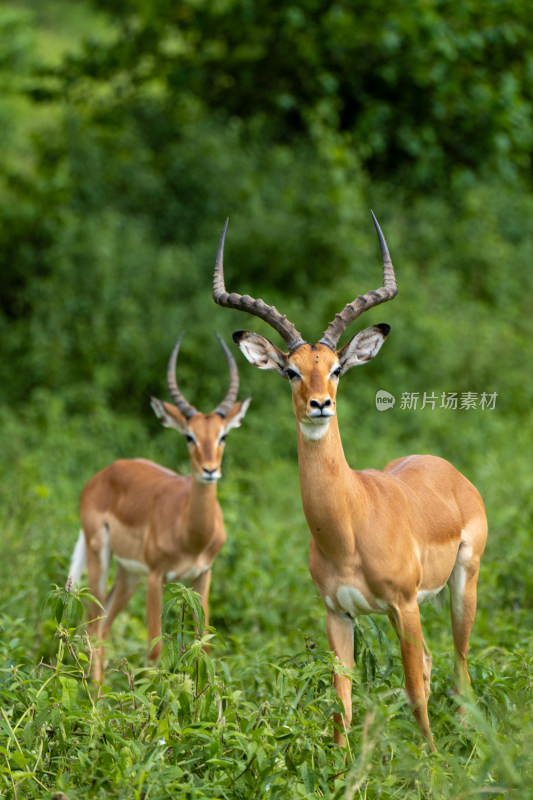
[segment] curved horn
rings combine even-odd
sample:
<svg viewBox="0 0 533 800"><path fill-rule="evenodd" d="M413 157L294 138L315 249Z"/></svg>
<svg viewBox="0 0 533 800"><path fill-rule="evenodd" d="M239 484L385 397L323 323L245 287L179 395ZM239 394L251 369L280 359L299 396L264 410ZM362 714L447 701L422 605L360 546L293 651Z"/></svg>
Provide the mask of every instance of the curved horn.
<svg viewBox="0 0 533 800"><path fill-rule="evenodd" d="M239 387L239 378L237 365L229 349L219 335L215 331L215 335L219 342L223 350L227 360L230 374L230 382L228 391L225 397L213 411L224 419L236 401Z"/></svg>
<svg viewBox="0 0 533 800"><path fill-rule="evenodd" d="M218 248L213 280L213 297L216 303L222 306L242 311L261 318L277 331L282 337L288 346L289 352L293 352L305 343L300 334L286 316L279 313L275 307L266 305L262 299L256 300L248 295L243 296L235 293L229 294L226 290L224 279L223 265L224 243L229 219L227 219L222 232Z"/></svg>
<svg viewBox="0 0 533 800"><path fill-rule="evenodd" d="M181 413L188 419L198 413L197 409L185 400L178 387L176 379L176 366L179 349L184 333L183 331L178 338L169 360L167 371L167 382L170 394L175 404Z"/></svg>
<svg viewBox="0 0 533 800"><path fill-rule="evenodd" d="M335 318L329 325L320 341L334 351L341 336L348 326L363 312L381 303L394 298L398 292L394 270L385 239L374 213L371 211L372 217L377 233L381 248L383 265L383 278L384 284L380 289L368 291L365 295L356 297L354 301L346 305L342 312L336 314Z"/></svg>

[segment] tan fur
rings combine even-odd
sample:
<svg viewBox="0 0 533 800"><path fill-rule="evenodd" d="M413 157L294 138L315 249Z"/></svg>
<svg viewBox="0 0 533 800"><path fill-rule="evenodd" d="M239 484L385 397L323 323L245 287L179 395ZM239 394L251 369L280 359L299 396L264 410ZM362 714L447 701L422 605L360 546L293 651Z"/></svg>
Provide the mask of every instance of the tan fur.
<svg viewBox="0 0 533 800"><path fill-rule="evenodd" d="M219 477L226 432L239 425L247 409L249 400L235 404L224 418L215 413L207 415L197 413L188 420L173 405L152 399L152 405L163 425L176 428L184 435L195 439L188 444L192 475L185 477L145 459L116 461L90 479L81 494L80 513L85 536L89 586L92 593L105 607L105 616L96 604L92 605L89 632L104 641L108 638L113 621L134 593L144 573L148 575L146 597L149 659L156 662L161 652L161 641L150 648L150 643L161 634L161 613L163 585L167 580L180 581L190 579L192 588L198 592L208 624L208 599L212 564L226 539L222 512L216 497L216 482ZM105 653L103 644L98 650L93 665L93 679L98 682L102 681ZM107 568L111 552L118 561L115 582L107 598Z"/></svg>
<svg viewBox="0 0 533 800"><path fill-rule="evenodd" d="M389 331L385 326L374 326L356 336L337 353L322 344L304 344L288 356L259 334L241 331L234 337L250 362L263 369L271 369L290 379L298 434L298 454L303 508L311 532L309 570L326 606L327 632L332 650L346 667L353 669L353 613L383 613L388 616L400 640L407 698L423 735L434 750L427 710L431 664L431 656L423 639L416 593L436 591L448 583L451 591L452 626L456 658L457 690L469 680L465 658L476 605L476 584L488 529L482 500L476 488L446 460L431 456L411 456L391 462L382 470L352 471L345 458L336 415L337 370L342 372L375 356ZM351 678L335 675L335 685L344 710L337 718L336 741L342 745L352 717Z"/></svg>

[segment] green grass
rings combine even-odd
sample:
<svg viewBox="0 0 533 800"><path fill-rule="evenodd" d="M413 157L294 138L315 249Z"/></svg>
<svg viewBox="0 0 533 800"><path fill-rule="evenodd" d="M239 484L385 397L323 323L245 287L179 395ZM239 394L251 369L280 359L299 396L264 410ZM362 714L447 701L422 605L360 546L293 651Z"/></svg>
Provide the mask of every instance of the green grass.
<svg viewBox="0 0 533 800"><path fill-rule="evenodd" d="M47 407L4 413L3 489L0 504L4 556L1 565L1 698L0 791L7 797L44 797L63 790L70 798L255 798L412 798L530 797L532 784L531 629L530 571L523 555L529 545L529 530L512 509L528 502L526 475L515 469L514 486L519 488L511 505L498 461L483 468L489 516L494 518L480 579L480 602L471 642L472 693L467 700L466 725L460 724L451 692L453 664L449 609L423 608L423 625L434 659L430 717L439 753L427 753L404 699L398 645L386 622L362 620L357 624L358 660L354 682L354 718L345 767L331 740L335 698L331 683L332 659L326 645L324 612L307 570L308 533L300 506L296 463L282 458L268 463L268 481L260 480L242 462L245 427L231 435L220 493L230 537L215 565L211 601L213 633L211 654L207 657L191 633L193 602L176 587L167 587L165 623L166 650L158 669L144 667L146 640L143 593L141 588L113 628L106 690L97 700L90 691L88 676L89 651L77 601L63 593L69 558L78 533L77 498L86 478L116 454L156 456L166 450L168 466L183 458L182 441L165 430L153 436L133 419L115 417L103 408L84 419L66 416L60 401Z"/></svg>

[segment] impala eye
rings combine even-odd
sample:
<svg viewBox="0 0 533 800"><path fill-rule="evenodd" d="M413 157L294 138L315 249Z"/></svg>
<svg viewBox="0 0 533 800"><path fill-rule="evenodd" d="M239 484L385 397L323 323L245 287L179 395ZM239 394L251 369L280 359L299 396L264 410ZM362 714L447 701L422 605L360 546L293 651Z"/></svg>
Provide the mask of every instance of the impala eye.
<svg viewBox="0 0 533 800"><path fill-rule="evenodd" d="M188 434L185 437L188 444L192 444L192 445L196 444L195 438L192 435Z"/></svg>
<svg viewBox="0 0 533 800"><path fill-rule="evenodd" d="M219 443L221 443L221 444L225 443L227 436L227 434L223 434L219 439Z"/></svg>
<svg viewBox="0 0 533 800"><path fill-rule="evenodd" d="M298 373L290 368L286 370L285 374L288 379L291 380L295 378L299 377Z"/></svg>
<svg viewBox="0 0 533 800"><path fill-rule="evenodd" d="M342 367L340 366L334 370L331 374L331 376L334 376L338 378L342 373Z"/></svg>

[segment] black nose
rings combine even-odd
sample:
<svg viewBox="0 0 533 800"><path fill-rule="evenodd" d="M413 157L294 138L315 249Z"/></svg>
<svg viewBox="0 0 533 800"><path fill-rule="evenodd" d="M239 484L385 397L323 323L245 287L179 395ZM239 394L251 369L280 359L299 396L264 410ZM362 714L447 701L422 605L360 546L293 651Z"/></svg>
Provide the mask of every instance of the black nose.
<svg viewBox="0 0 533 800"><path fill-rule="evenodd" d="M215 473L216 472L216 468L209 468L203 467L203 471L208 475L211 475Z"/></svg>
<svg viewBox="0 0 533 800"><path fill-rule="evenodd" d="M314 399L310 401L310 406L313 408L317 408L322 410L322 409L331 405L331 401L329 398L320 403L319 401L315 400Z"/></svg>

